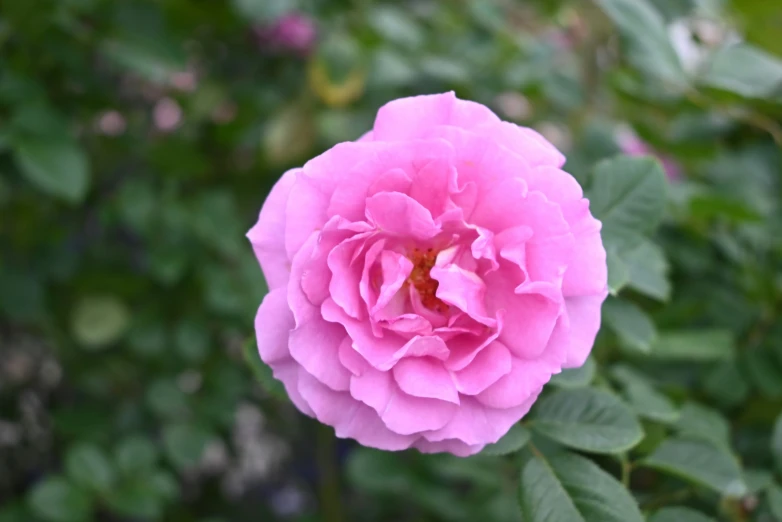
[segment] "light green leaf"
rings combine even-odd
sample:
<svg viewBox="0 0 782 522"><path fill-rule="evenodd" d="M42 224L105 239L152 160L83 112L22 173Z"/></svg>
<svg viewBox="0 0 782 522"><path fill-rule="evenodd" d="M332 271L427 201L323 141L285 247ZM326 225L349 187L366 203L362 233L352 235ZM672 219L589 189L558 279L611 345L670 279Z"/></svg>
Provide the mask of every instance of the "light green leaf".
<svg viewBox="0 0 782 522"><path fill-rule="evenodd" d="M515 424L497 443L488 445L481 451L480 455L491 456L501 456L517 452L527 444L531 437L531 433L522 424Z"/></svg>
<svg viewBox="0 0 782 522"><path fill-rule="evenodd" d="M657 341L653 344L650 356L659 359L678 361L707 362L734 359L735 351L732 335L729 331L721 330L703 330L684 330L664 332L659 334Z"/></svg>
<svg viewBox="0 0 782 522"><path fill-rule="evenodd" d="M109 296L92 296L82 298L77 304L72 314L71 325L74 336L85 349L98 350L106 347L115 342L123 335L129 324L130 318L130 313L124 303L115 297Z"/></svg>
<svg viewBox="0 0 782 522"><path fill-rule="evenodd" d="M643 522L643 518L632 496L617 480L588 459L572 454L558 454L547 459L539 454L530 456L522 468L519 487L519 501L525 522Z"/></svg>
<svg viewBox="0 0 782 522"><path fill-rule="evenodd" d="M649 157L639 157L619 156L599 162L592 175L592 183L589 191L590 207L594 216L602 221L603 227L601 233L605 243L610 247L617 248L620 252L632 249L641 243L644 234L654 230L662 217L665 208L667 184L664 172L658 161Z"/></svg>
<svg viewBox="0 0 782 522"><path fill-rule="evenodd" d="M566 369L559 374L552 376L549 384L562 388L579 388L587 386L593 381L597 370L597 366L593 358L589 356L582 367Z"/></svg>
<svg viewBox="0 0 782 522"><path fill-rule="evenodd" d="M771 445L771 451L773 456L779 473L782 473L782 413L776 420L772 436Z"/></svg>
<svg viewBox="0 0 782 522"><path fill-rule="evenodd" d="M716 522L714 519L692 509L683 507L667 507L656 512L649 520L649 522Z"/></svg>
<svg viewBox="0 0 782 522"><path fill-rule="evenodd" d="M681 86L687 83L686 76L677 53L670 40L663 18L650 3L645 0L597 0L598 4L617 25L620 32L628 44L629 59L636 67L650 75L658 78L673 86Z"/></svg>
<svg viewBox="0 0 782 522"><path fill-rule="evenodd" d="M604 302L602 309L603 317L608 325L616 332L622 345L630 349L648 353L657 335L657 331L650 317L634 303L614 298L610 298Z"/></svg>
<svg viewBox="0 0 782 522"><path fill-rule="evenodd" d="M649 297L662 301L666 301L670 298L671 286L668 276L669 266L662 249L649 240L643 240L638 247L622 255L622 261L625 265L628 275L628 286L634 290Z"/></svg>
<svg viewBox="0 0 782 522"><path fill-rule="evenodd" d="M772 485L768 490L767 496L770 510L772 515L778 520L782 520L782 488L776 485Z"/></svg>
<svg viewBox="0 0 782 522"><path fill-rule="evenodd" d="M28 497L29 506L35 515L46 522L83 522L90 519L93 506L93 501L90 495L84 490L72 484L62 477L58 476L50 476L34 486Z"/></svg>
<svg viewBox="0 0 782 522"><path fill-rule="evenodd" d="M622 256L615 247L606 249L606 258L608 273L608 288L611 295L617 296L622 289L630 282L630 273L627 265Z"/></svg>
<svg viewBox="0 0 782 522"><path fill-rule="evenodd" d="M32 183L45 192L65 200L71 203L78 203L83 200L87 192L90 177L88 159L83 150L74 142L66 138L57 139L47 138L35 138L28 136L15 140L14 147L15 159L24 176Z"/></svg>
<svg viewBox="0 0 782 522"><path fill-rule="evenodd" d="M209 333L206 327L200 322L192 320L187 320L180 323L175 332L175 344L180 355L189 362L196 363L203 361L209 353Z"/></svg>
<svg viewBox="0 0 782 522"><path fill-rule="evenodd" d="M294 0L233 0L234 8L247 19L252 22L270 22L282 16L295 8L295 4Z"/></svg>
<svg viewBox="0 0 782 522"><path fill-rule="evenodd" d="M729 44L715 52L711 58L708 68L698 81L703 85L732 92L741 96L752 98L767 98L779 93L782 88L782 60L754 46L745 43Z"/></svg>
<svg viewBox="0 0 782 522"><path fill-rule="evenodd" d="M182 391L175 380L159 378L150 383L146 391L146 403L154 413L163 418L180 418L186 416L189 410L189 407L187 395Z"/></svg>
<svg viewBox="0 0 782 522"><path fill-rule="evenodd" d="M115 450L115 461L120 472L125 475L132 475L152 469L157 461L157 450L154 444L147 438L140 436L133 436L122 440Z"/></svg>
<svg viewBox="0 0 782 522"><path fill-rule="evenodd" d="M607 392L589 388L561 390L543 399L537 405L533 422L529 424L536 432L572 448L597 453L613 454L629 450L642 440L643 432L640 424L634 413L615 396Z"/></svg>
<svg viewBox="0 0 782 522"><path fill-rule="evenodd" d="M726 496L733 497L739 497L745 494L747 490L741 470L736 460L722 449L707 441L687 438L673 438L663 441L653 453L642 462L646 466L671 474L712 489Z"/></svg>
<svg viewBox="0 0 782 522"><path fill-rule="evenodd" d="M416 49L420 47L424 41L424 34L414 19L407 14L404 9L387 5L380 4L378 6L370 8L368 15L368 22L373 29L382 36L384 40L403 46L410 49Z"/></svg>
<svg viewBox="0 0 782 522"><path fill-rule="evenodd" d="M210 434L204 430L194 425L188 424L174 424L165 427L163 433L163 441L166 452L169 458L174 465L181 469L193 468L199 462L208 443L212 438Z"/></svg>
<svg viewBox="0 0 782 522"><path fill-rule="evenodd" d="M749 494L757 494L769 488L773 484L774 478L772 472L764 469L744 469L744 481L747 486Z"/></svg>
<svg viewBox="0 0 782 522"><path fill-rule="evenodd" d="M115 473L110 461L98 447L90 444L82 444L70 448L65 456L65 469L69 477L74 483L92 491L105 492L113 486L115 479Z"/></svg>
<svg viewBox="0 0 782 522"><path fill-rule="evenodd" d="M681 416L679 420L676 424L676 428L682 436L690 438L697 438L710 441L723 448L728 449L731 447L730 440L730 428L729 421L718 411L693 402L686 402L681 409Z"/></svg>
<svg viewBox="0 0 782 522"><path fill-rule="evenodd" d="M671 400L664 394L656 389L646 377L628 366L619 364L611 369L612 376L622 384L624 396L632 407L641 417L666 424L674 422L680 417L679 412Z"/></svg>
<svg viewBox="0 0 782 522"><path fill-rule="evenodd" d="M287 394L284 387L281 382L274 378L271 368L263 362L260 358L255 339L249 339L244 346L244 357L252 372L255 378L269 395L278 399L287 400Z"/></svg>

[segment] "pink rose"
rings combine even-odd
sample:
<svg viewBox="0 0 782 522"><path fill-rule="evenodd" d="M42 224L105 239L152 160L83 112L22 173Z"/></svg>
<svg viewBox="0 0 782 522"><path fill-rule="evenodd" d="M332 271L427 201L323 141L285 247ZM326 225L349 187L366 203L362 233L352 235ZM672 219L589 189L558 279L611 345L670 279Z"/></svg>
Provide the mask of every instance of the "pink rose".
<svg viewBox="0 0 782 522"><path fill-rule="evenodd" d="M255 325L260 353L299 410L335 428L338 437L350 437L365 445L393 451L413 447L425 452L449 452L463 456L475 453L501 437L526 414L553 373L585 363L600 325L600 307L607 294L606 256L600 237L601 223L592 216L576 179L560 169L566 158L535 131L501 121L487 107L446 94L399 99L380 108L372 131L356 142L342 143L281 177L265 202L256 225L247 233L271 289L258 310Z"/></svg>

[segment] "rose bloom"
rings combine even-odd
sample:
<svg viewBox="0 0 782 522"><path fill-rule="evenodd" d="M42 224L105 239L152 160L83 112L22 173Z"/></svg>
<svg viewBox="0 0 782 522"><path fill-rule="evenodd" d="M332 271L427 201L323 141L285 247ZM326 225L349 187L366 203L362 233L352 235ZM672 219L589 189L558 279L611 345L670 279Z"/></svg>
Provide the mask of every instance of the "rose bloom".
<svg viewBox="0 0 782 522"><path fill-rule="evenodd" d="M362 444L391 451L409 448L467 456L498 440L529 411L545 384L562 369L581 366L589 354L600 324L600 307L607 294L606 255L600 237L601 223L593 217L576 179L561 169L566 159L536 131L501 121L487 107L446 94L399 99L380 108L372 130L356 142L341 143L299 168L286 172L273 188L248 235L271 290L258 309L255 324L260 355L301 411L335 428L337 437L352 438Z"/></svg>

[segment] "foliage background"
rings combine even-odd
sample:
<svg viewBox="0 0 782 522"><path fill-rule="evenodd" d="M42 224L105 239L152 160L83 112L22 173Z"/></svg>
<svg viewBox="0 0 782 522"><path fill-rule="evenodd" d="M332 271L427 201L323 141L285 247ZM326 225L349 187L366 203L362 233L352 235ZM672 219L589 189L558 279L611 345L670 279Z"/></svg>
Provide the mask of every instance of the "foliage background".
<svg viewBox="0 0 782 522"><path fill-rule="evenodd" d="M780 206L780 146L782 142L782 6L763 0L424 0L389 2L366 0L5 0L0 7L0 522L165 521L467 521L628 522L641 519L633 498L651 522L782 521L782 210ZM612 296L604 307L604 326L589 364L555 379L530 417L490 454L467 458L378 453L341 440L293 410L253 353L252 318L266 288L243 234L252 225L265 195L282 172L340 141L354 139L370 127L375 109L397 96L448 90L491 106L504 118L535 127L569 154L568 169L584 183L607 228ZM318 31L315 42L269 36L291 12ZM655 154L665 161L668 179L648 161L621 159L593 166L618 152Z"/></svg>

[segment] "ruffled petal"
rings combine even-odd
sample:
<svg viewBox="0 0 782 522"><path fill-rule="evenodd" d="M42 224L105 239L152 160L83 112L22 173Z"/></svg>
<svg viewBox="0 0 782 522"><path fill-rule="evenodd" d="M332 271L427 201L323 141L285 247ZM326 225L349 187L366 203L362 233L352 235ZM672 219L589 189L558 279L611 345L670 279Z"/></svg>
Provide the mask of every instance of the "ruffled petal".
<svg viewBox="0 0 782 522"><path fill-rule="evenodd" d="M452 374L458 392L468 395L477 395L511 371L511 353L502 343L493 342L475 356L473 361L463 369Z"/></svg>
<svg viewBox="0 0 782 522"><path fill-rule="evenodd" d="M409 395L417 397L438 399L459 405L459 395L449 372L443 366L442 361L428 357L409 357L399 361L393 368L393 376L400 388Z"/></svg>
<svg viewBox="0 0 782 522"><path fill-rule="evenodd" d="M346 391L349 387L350 373L341 363L339 357L339 347L347 335L344 328L340 325L327 322L320 318L315 318L290 332L289 348L291 356L309 373L329 387L337 391Z"/></svg>
<svg viewBox="0 0 782 522"><path fill-rule="evenodd" d="M255 319L255 327L258 350L261 358L267 365L290 357L288 346L288 339L290 332L295 326L292 313L287 303L286 292L284 288L278 288L268 293L264 298L257 312Z"/></svg>
<svg viewBox="0 0 782 522"><path fill-rule="evenodd" d="M289 279L290 271L290 259L285 250L286 208L291 190L301 169L295 169L286 172L271 190L262 208L257 222L250 230L247 235L265 276L269 289L275 289L285 285Z"/></svg>

